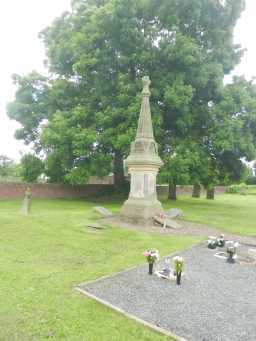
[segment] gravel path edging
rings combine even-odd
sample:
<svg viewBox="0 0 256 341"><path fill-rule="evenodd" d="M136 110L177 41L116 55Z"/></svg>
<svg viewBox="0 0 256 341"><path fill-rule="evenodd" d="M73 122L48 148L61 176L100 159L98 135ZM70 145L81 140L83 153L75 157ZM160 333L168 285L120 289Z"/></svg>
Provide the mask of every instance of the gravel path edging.
<svg viewBox="0 0 256 341"><path fill-rule="evenodd" d="M153 330L166 336L174 338L177 341L188 341L188 340L166 329L157 326L137 317L134 315L128 313L124 310L94 295L86 290L81 288L82 286L98 282L104 279L112 278L121 274L122 273L137 269L139 267L145 267L145 263L144 265L139 265L128 268L113 273L109 275L102 276L98 278L80 283L77 287L76 285L74 289L84 295L100 303L117 312L122 314L127 317ZM173 257L180 253L194 248L205 243L202 241L182 250L176 251L171 254L166 255L161 257L160 261L168 256Z"/></svg>
<svg viewBox="0 0 256 341"><path fill-rule="evenodd" d="M114 305L90 293L84 289L77 287L76 286L75 290L76 290L82 294L100 303L117 312L122 314L126 317L135 321L154 331L162 334L166 336L174 338L177 341L188 341L188 340L179 336L174 333L167 330L159 327L135 316L135 315L130 314Z"/></svg>
<svg viewBox="0 0 256 341"><path fill-rule="evenodd" d="M255 340L256 324L255 309L253 304L256 300L252 290L256 290L255 271L249 265L243 266L239 265L229 266L213 257L216 250L208 250L209 257L205 258L206 241L195 244L184 250L174 251L170 256L183 253L191 264L186 273L186 280L179 290L183 291L187 296L180 296L179 292L171 286L166 287L166 281L156 283L156 279L152 277L144 290L143 284L145 280L148 282L147 265L141 265L79 284L74 289L80 293L137 322L163 335L179 341L198 340L205 341L215 340L230 341L230 335L234 336L234 340ZM241 313L241 324L233 330L232 323L238 319L231 321L228 312L231 306ZM254 280L247 291L241 278ZM148 294L153 290L160 293L160 300L157 295L155 301ZM227 300L215 300L222 291L227 295ZM188 308L187 304L194 307L193 311L194 315L190 315L190 309L184 311L183 306ZM181 326L179 319L175 316L184 316L184 322ZM214 324L209 330L205 330L205 325L210 323ZM246 251L248 246L241 244L241 252ZM215 271L208 273L208 269L214 265ZM151 314L149 309L156 303L157 304ZM203 272L201 278L196 275L199 270ZM164 306L170 306L167 316ZM137 284L138 278L142 278L142 285ZM172 302L179 302L176 308L172 306ZM232 283L237 283L234 287L234 291L230 290L230 285L233 289ZM222 272L224 266L225 276L219 276ZM237 289L241 290L241 295L236 295ZM210 301L214 301L214 305L207 306ZM201 303L194 306L194 301ZM130 284L125 289L128 280ZM209 282L211 288L209 292L208 286ZM206 285L202 285L206 278ZM195 262L196 256L200 257ZM112 284L114 289L109 289ZM241 268L238 273L237 267ZM134 297L133 292L137 292ZM218 334L214 333L218 329Z"/></svg>

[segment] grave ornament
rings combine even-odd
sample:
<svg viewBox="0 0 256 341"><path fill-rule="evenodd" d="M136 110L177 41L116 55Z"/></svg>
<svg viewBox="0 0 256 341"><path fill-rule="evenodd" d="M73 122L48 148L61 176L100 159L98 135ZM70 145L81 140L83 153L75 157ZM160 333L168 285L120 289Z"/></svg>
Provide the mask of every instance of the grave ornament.
<svg viewBox="0 0 256 341"><path fill-rule="evenodd" d="M214 236L209 236L208 238L207 245L208 243L208 248L211 249L216 249L218 247L224 247L226 242L224 238L224 234L221 234L219 238L218 238Z"/></svg>
<svg viewBox="0 0 256 341"><path fill-rule="evenodd" d="M217 238L213 236L209 236L208 239L207 244L209 249L216 249L217 247Z"/></svg>
<svg viewBox="0 0 256 341"><path fill-rule="evenodd" d="M237 256L237 249L239 245L239 243L237 242L229 241L225 244L227 244L227 251L228 255L227 262L231 263L235 263Z"/></svg>
<svg viewBox="0 0 256 341"><path fill-rule="evenodd" d="M219 238L217 238L217 246L222 247L226 246L225 245L225 241L226 242L224 238L224 234L221 234Z"/></svg>
<svg viewBox="0 0 256 341"><path fill-rule="evenodd" d="M172 276L171 271L170 265L171 261L171 258L170 257L166 257L164 260L164 266L162 270L156 272L157 276L163 278L167 279L171 279Z"/></svg>

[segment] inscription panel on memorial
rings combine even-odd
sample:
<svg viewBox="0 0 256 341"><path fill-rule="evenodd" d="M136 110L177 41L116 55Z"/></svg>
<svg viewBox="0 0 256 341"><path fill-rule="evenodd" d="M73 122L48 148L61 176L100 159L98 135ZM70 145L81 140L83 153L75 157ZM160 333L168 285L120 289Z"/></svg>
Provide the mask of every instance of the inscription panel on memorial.
<svg viewBox="0 0 256 341"><path fill-rule="evenodd" d="M151 172L133 172L131 175L131 186L130 197L137 198L155 198L156 194L156 174Z"/></svg>
<svg viewBox="0 0 256 341"><path fill-rule="evenodd" d="M130 196L136 198L144 198L144 174L142 173L135 173L131 174L132 181L131 184L131 191Z"/></svg>

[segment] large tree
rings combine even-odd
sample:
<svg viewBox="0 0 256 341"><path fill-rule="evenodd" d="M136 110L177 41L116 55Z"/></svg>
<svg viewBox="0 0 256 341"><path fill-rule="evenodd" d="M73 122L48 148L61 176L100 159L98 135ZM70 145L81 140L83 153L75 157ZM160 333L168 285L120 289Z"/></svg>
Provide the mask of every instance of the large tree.
<svg viewBox="0 0 256 341"><path fill-rule="evenodd" d="M203 148L210 170L213 166L215 175L216 157L209 146L216 123L212 117L214 113L213 108L219 103L223 93L223 77L233 69L240 59L242 50L232 42L233 29L244 7L244 0L221 1L217 0L129 0L73 0L71 13L65 13L40 35L46 45L48 69L52 76L47 79L35 73L24 77L15 77L18 88L15 101L9 106L9 116L20 122L23 126L17 133L17 137L34 143L37 150L43 149L46 154L48 174L53 181L83 182L89 174L105 175L113 170L117 187L122 186L124 180L122 161L134 136L139 109L140 78L147 73L152 78L152 95L151 100L153 121L157 140L160 144L160 152L165 159L172 155L184 139L189 140Z"/></svg>
<svg viewBox="0 0 256 341"><path fill-rule="evenodd" d="M242 77L235 77L232 84L229 84L224 87L218 100L210 109L211 117L209 132L204 145L207 150L208 155L211 155L211 173L215 175L211 184L210 177L204 179L206 188L211 187L216 182L224 184L228 184L240 181L243 177L246 168L241 160L250 161L255 158L256 150L256 87L252 81L248 82Z"/></svg>

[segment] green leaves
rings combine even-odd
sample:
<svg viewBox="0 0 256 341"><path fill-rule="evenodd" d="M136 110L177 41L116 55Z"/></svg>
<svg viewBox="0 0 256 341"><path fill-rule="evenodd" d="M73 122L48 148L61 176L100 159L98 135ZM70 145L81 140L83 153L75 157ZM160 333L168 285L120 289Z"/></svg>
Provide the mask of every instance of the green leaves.
<svg viewBox="0 0 256 341"><path fill-rule="evenodd" d="M223 87L223 78L240 60L243 50L232 42L233 29L244 7L244 0L227 1L223 4L216 0L140 0L77 0L72 3L72 11L61 16L40 35L45 44L48 58L47 64L52 76L47 79L36 73L23 77L16 76L15 80L18 88L15 101L9 105L9 116L21 123L22 127L15 136L35 145L37 151L42 149L46 155L47 172L52 179L74 183L84 182L89 175L104 174L111 171L121 172L120 167L113 167L114 156L118 154L119 164L128 153L131 142L135 135L140 105L141 78L148 74L152 81L151 109L155 134L162 157L166 163L162 173L166 181L185 183L190 181L217 182L220 172L227 172L221 178L231 176L230 167L223 166L225 152L231 154L236 166L241 157L252 158L255 153L255 93L251 84L241 80L235 80L233 85Z"/></svg>
<svg viewBox="0 0 256 341"><path fill-rule="evenodd" d="M38 177L43 173L44 169L44 164L41 159L32 154L26 154L22 157L21 162L21 176L23 180L30 183L32 182L36 182Z"/></svg>

